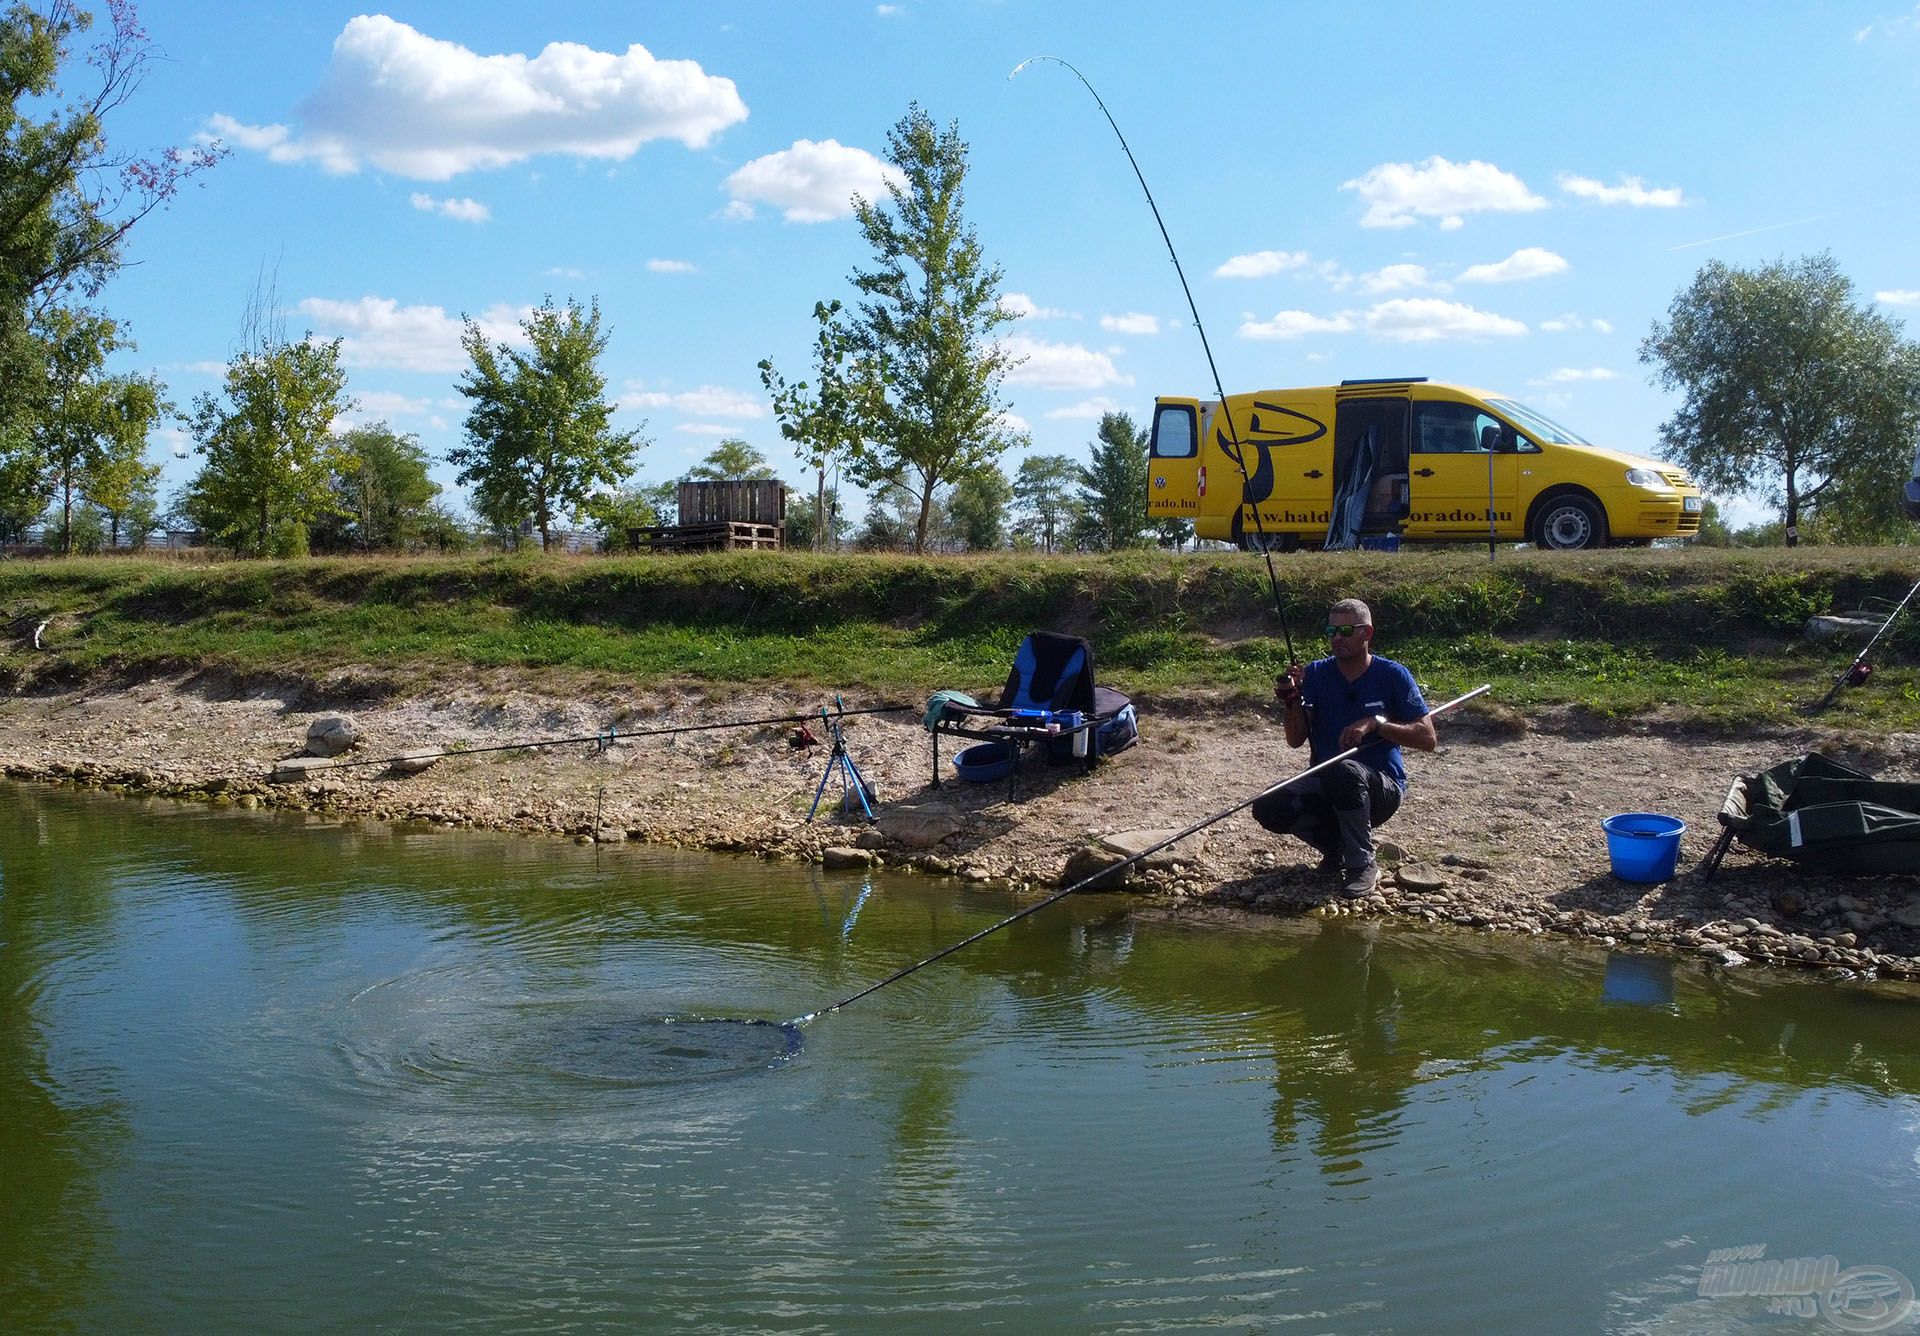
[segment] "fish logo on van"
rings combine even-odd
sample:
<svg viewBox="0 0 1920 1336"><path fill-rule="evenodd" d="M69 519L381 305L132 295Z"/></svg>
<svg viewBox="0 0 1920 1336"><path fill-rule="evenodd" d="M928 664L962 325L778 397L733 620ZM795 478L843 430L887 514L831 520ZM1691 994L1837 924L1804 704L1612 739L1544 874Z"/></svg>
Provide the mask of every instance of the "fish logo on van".
<svg viewBox="0 0 1920 1336"><path fill-rule="evenodd" d="M1327 425L1307 414L1279 405L1255 400L1248 437L1237 445L1252 446L1258 453L1257 467L1249 471L1236 443L1224 429L1216 431L1217 444L1247 477L1242 504L1254 503L1271 497L1275 475L1271 452L1274 448L1306 444L1327 434Z"/></svg>

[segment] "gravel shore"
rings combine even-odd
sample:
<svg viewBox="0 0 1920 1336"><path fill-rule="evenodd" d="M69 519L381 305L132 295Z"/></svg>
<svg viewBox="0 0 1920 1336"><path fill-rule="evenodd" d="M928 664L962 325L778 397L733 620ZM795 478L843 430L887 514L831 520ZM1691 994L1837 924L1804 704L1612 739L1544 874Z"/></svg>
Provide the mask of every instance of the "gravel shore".
<svg viewBox="0 0 1920 1336"><path fill-rule="evenodd" d="M1092 866L1090 847L1116 858L1232 805L1304 766L1268 712L1200 695L1141 702L1141 744L1086 773L1031 763L1010 783L963 784L946 760L937 789L919 706L846 720L847 747L879 798L877 825L839 812L840 784L829 781L816 820L805 819L828 761L824 745L794 746L794 723L669 733L519 750L481 750L518 742L659 730L818 712L822 695L690 686L634 692L615 685L480 675L421 694L393 695L377 673L363 670L296 687L201 674L0 699L0 767L12 779L85 785L223 804L312 810L387 822L498 829L581 840L626 840L854 865L871 864L1049 890ZM1809 730L1729 737L1689 735L1651 723L1599 731L1570 716L1524 719L1444 717L1437 754L1409 754L1410 793L1399 815L1380 832L1387 874L1375 894L1347 901L1312 871L1312 851L1264 832L1243 812L1212 825L1134 868L1128 887L1156 897L1267 912L1408 917L1478 931L1553 934L1697 955L1720 963L1813 967L1861 976L1920 978L1920 878L1832 876L1734 848L1711 883L1696 872L1718 831L1715 815L1734 777L1815 749L1891 778L1920 776L1920 734L1860 740ZM1679 877L1653 886L1613 878L1600 819L1622 811L1659 811L1685 820ZM352 721L353 750L295 773L311 724L335 715ZM388 759L451 752L411 775ZM887 702L848 699L849 710Z"/></svg>

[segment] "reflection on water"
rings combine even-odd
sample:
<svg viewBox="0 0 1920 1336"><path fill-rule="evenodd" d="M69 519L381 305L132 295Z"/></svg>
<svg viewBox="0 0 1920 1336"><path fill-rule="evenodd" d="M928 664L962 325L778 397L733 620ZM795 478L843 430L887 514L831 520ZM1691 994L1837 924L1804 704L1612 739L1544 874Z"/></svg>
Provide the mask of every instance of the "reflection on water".
<svg viewBox="0 0 1920 1336"><path fill-rule="evenodd" d="M1332 921L1200 922L1155 916L1123 897L1075 897L799 1031L766 1021L807 1013L1006 915L1007 896L957 885L660 853L350 826L0 786L0 1306L22 1329L261 1330L674 1328L727 1330L1176 1329L1218 1325L1327 1331L1761 1330L1765 1301L1696 1293L1708 1251L1764 1243L1773 1257L1822 1256L1920 1274L1920 1011L1905 990L1815 983L1568 947Z"/></svg>

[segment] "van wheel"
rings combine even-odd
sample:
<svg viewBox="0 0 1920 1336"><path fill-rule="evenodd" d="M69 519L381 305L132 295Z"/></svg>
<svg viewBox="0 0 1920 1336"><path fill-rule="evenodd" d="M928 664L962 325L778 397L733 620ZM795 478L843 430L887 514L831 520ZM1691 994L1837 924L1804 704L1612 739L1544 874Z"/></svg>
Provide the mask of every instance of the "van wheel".
<svg viewBox="0 0 1920 1336"><path fill-rule="evenodd" d="M1597 503L1585 496L1569 494L1551 499L1542 506L1535 521L1535 542L1542 549L1573 550L1602 548L1607 545L1606 518Z"/></svg>

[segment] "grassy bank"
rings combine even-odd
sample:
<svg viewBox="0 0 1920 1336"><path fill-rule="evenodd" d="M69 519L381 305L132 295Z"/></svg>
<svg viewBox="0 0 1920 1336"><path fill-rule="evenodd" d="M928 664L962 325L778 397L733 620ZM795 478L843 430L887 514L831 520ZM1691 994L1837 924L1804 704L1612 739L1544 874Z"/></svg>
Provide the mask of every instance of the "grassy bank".
<svg viewBox="0 0 1920 1336"><path fill-rule="evenodd" d="M918 695L938 686L981 687L1001 679L1019 638L1035 626L1079 632L1094 642L1103 677L1142 696L1204 687L1263 697L1287 654L1260 557L1142 553L1106 558L901 558L742 553L670 559L358 559L200 565L132 559L14 562L0 566L0 680L16 690L105 675L136 676L194 666L308 677L356 666L417 686L467 666L543 671L560 687L576 673L647 683L671 679L790 684ZM1700 550L1560 554L1456 551L1275 556L1286 622L1302 654L1320 653L1325 606L1352 593L1375 606L1382 651L1407 662L1438 693L1491 681L1503 709L1573 706L1610 719L1656 713L1711 726L1794 719L1796 708L1820 697L1855 649L1805 641L1801 629L1810 614L1864 608L1884 616L1920 575L1920 552L1907 549ZM1920 728L1920 609L1909 609L1876 657L1871 685L1845 694L1824 718L1841 726ZM30 648L34 628L46 622L42 651Z"/></svg>

